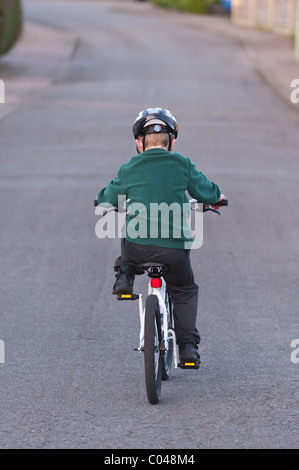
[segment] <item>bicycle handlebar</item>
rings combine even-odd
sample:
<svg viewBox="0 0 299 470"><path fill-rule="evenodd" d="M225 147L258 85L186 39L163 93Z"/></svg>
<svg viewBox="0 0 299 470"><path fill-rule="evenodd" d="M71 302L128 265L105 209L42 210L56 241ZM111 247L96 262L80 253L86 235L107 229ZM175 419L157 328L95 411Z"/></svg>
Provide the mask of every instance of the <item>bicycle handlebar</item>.
<svg viewBox="0 0 299 470"><path fill-rule="evenodd" d="M220 201L209 205L216 206L228 206L228 200L226 199ZM209 211L217 213L220 215L220 212L215 209L209 207L205 205L203 205L203 212ZM113 208L107 210L103 212L103 216L105 216L108 212L113 211L118 212L118 208L117 207L113 207ZM195 199L188 200L190 204L194 203L198 203L199 202ZM99 204L98 200L94 200L94 205L96 208Z"/></svg>

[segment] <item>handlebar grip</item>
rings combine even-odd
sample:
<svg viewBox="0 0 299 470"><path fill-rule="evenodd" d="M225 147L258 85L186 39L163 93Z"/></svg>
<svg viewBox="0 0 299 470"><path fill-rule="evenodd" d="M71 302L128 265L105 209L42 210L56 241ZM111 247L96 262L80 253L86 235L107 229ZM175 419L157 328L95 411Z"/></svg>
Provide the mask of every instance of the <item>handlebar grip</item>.
<svg viewBox="0 0 299 470"><path fill-rule="evenodd" d="M213 204L213 205L218 206L228 206L228 201L229 200L225 199L221 201Z"/></svg>
<svg viewBox="0 0 299 470"><path fill-rule="evenodd" d="M94 200L94 205L96 208L99 204L100 203L96 200Z"/></svg>

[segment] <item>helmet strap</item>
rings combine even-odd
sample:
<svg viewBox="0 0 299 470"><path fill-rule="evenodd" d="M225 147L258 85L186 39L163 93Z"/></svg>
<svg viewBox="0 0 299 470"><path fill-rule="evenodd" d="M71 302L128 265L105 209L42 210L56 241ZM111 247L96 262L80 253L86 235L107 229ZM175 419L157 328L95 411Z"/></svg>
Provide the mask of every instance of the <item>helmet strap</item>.
<svg viewBox="0 0 299 470"><path fill-rule="evenodd" d="M171 133L167 134L169 135L169 143L168 150L171 151L172 143L172 137Z"/></svg>

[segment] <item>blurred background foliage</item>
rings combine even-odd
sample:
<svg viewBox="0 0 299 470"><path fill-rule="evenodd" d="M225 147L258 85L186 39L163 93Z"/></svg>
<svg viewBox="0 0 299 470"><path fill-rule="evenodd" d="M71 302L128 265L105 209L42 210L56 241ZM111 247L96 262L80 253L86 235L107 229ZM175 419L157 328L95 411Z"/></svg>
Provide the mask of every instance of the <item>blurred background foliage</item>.
<svg viewBox="0 0 299 470"><path fill-rule="evenodd" d="M210 13L213 9L221 4L221 0L151 0L151 2L163 7L166 7L178 10L195 13Z"/></svg>
<svg viewBox="0 0 299 470"><path fill-rule="evenodd" d="M22 15L21 0L0 0L0 55L7 53L11 49L18 39L21 33L22 27Z"/></svg>

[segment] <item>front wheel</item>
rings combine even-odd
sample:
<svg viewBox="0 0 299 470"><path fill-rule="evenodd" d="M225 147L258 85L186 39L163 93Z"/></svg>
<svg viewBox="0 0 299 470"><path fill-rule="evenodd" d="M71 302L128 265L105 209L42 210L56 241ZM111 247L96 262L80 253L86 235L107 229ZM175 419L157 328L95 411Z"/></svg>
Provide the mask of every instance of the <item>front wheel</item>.
<svg viewBox="0 0 299 470"><path fill-rule="evenodd" d="M148 399L151 404L156 404L159 402L161 393L162 369L162 358L160 348L161 337L160 314L159 303L157 298L154 294L147 297L145 308L145 320L144 343L145 373L146 388Z"/></svg>
<svg viewBox="0 0 299 470"><path fill-rule="evenodd" d="M173 340L173 338L168 338L168 347L164 352L162 356L162 380L167 380L169 377L172 369L173 361L173 349L175 346ZM168 330L174 330L173 310L170 296L168 292L166 292L166 301L165 303L166 305L168 321L167 320L168 326Z"/></svg>

